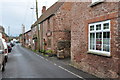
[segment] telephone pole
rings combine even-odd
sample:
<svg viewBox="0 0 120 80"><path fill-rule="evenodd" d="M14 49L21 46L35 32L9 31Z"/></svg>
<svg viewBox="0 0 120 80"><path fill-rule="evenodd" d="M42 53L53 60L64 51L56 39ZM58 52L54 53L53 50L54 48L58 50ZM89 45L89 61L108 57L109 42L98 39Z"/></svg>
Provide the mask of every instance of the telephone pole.
<svg viewBox="0 0 120 80"><path fill-rule="evenodd" d="M37 23L37 39L38 47L38 51L40 51L40 42L39 29L39 25ZM36 0L36 16L38 22L38 1Z"/></svg>
<svg viewBox="0 0 120 80"><path fill-rule="evenodd" d="M36 0L36 18L38 21L38 1Z"/></svg>

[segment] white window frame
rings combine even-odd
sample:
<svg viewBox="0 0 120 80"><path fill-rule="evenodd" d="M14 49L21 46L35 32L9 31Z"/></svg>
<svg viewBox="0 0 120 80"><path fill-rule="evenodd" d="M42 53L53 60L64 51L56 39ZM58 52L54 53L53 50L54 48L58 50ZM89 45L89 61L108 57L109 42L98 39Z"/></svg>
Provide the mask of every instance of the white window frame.
<svg viewBox="0 0 120 80"><path fill-rule="evenodd" d="M89 24L89 30L88 37L89 37L88 41L89 39L88 44L88 50L89 48L88 53L91 53L101 55L110 57L111 56L110 51L111 53L111 47L110 49L111 45L111 32L110 35L110 47L109 45L110 52L104 51L94 50L91 50L90 47L90 33L93 33L102 32L102 50L103 50L103 32L110 32L111 24L110 25L110 20L105 21L99 22ZM109 23L109 29L103 29L103 24L106 24L104 23ZM96 30L96 26L97 24L101 24L101 30ZM91 26L94 25L94 30L92 31L90 31L90 26ZM96 33L95 35L95 42L96 40ZM95 44L96 46L96 41Z"/></svg>
<svg viewBox="0 0 120 80"><path fill-rule="evenodd" d="M92 3L96 3L103 2L105 0L92 0Z"/></svg>
<svg viewBox="0 0 120 80"><path fill-rule="evenodd" d="M92 0L92 3L98 2L100 0Z"/></svg>

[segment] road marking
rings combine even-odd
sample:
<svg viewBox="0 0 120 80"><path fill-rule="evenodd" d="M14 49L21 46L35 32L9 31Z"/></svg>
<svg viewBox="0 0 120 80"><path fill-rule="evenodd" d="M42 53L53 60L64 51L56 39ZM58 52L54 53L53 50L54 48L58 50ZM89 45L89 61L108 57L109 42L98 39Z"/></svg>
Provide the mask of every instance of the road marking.
<svg viewBox="0 0 120 80"><path fill-rule="evenodd" d="M54 63L55 66L58 64Z"/></svg>
<svg viewBox="0 0 120 80"><path fill-rule="evenodd" d="M84 80L87 80L82 77L66 69L61 66L57 66L60 68L70 73L75 76ZM45 60L50 62L56 66L57 64L52 62L47 59L46 59L43 57L35 53L33 54L35 54L40 57L40 58L45 59Z"/></svg>
<svg viewBox="0 0 120 80"><path fill-rule="evenodd" d="M44 57L40 56L39 57L43 59L44 59Z"/></svg>
<svg viewBox="0 0 120 80"><path fill-rule="evenodd" d="M62 67L63 66L57 66L60 68L72 74L77 77L82 79L85 80L84 78L68 70Z"/></svg>
<svg viewBox="0 0 120 80"><path fill-rule="evenodd" d="M34 54L43 59L45 58L35 53Z"/></svg>
<svg viewBox="0 0 120 80"><path fill-rule="evenodd" d="M48 61L48 59L44 59L47 61Z"/></svg>

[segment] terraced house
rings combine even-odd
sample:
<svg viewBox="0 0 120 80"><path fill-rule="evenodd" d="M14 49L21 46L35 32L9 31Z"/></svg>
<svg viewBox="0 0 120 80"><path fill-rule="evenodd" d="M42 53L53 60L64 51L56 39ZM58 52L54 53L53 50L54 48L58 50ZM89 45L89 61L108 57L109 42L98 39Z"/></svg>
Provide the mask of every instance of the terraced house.
<svg viewBox="0 0 120 80"><path fill-rule="evenodd" d="M34 23L31 27L31 49L34 50L38 50L39 49L38 46L38 35L37 37L38 34L37 25L34 25Z"/></svg>
<svg viewBox="0 0 120 80"><path fill-rule="evenodd" d="M71 25L70 25L71 22L70 22L70 18L72 17L70 16L71 15L70 12L72 8L72 5L73 3L64 3L64 2L57 2L54 4L49 8L46 10L46 7L45 6L43 6L43 9L42 12L44 13L40 16L40 18L38 19L38 21L36 21L34 25L36 25L39 24L40 27L40 48L41 50L52 50L52 53L53 55L57 55L58 46L59 44L58 43L60 43L60 42L64 44L65 44L63 48L64 49L64 53L65 55L63 55L63 57L69 57L70 56ZM69 47L65 47L65 45L68 46L69 43Z"/></svg>
<svg viewBox="0 0 120 80"><path fill-rule="evenodd" d="M32 37L31 34L31 30L30 30L24 33L24 35L25 39L24 37L25 41L24 44L25 42L24 46L28 48L31 48L32 45L31 44Z"/></svg>
<svg viewBox="0 0 120 80"><path fill-rule="evenodd" d="M73 7L71 11L72 15L71 36L71 51L72 57L71 55L72 64L76 67L84 71L102 78L120 78L120 6L120 2L106 2L105 0L99 1L101 0L93 0L90 2L78 2L74 3Z"/></svg>

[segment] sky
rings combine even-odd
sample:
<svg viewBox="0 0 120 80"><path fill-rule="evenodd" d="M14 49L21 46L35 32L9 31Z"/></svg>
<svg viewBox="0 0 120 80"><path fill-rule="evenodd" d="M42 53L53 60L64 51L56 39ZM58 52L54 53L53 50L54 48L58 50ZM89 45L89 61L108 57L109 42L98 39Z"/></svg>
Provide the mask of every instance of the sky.
<svg viewBox="0 0 120 80"><path fill-rule="evenodd" d="M0 25L4 27L5 29L5 33L8 34L8 32L10 37L11 36L17 36L22 33L22 24L26 25L25 26L25 31L31 30L30 29L31 25L36 21L36 17L35 6L35 0L0 0ZM52 5L57 1L59 0L38 0L38 14L40 17L41 13L42 6L46 6L48 8ZM35 9L30 9L30 8L34 8ZM9 32L8 31L8 26L9 28Z"/></svg>

